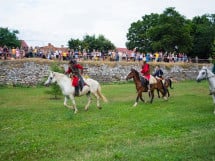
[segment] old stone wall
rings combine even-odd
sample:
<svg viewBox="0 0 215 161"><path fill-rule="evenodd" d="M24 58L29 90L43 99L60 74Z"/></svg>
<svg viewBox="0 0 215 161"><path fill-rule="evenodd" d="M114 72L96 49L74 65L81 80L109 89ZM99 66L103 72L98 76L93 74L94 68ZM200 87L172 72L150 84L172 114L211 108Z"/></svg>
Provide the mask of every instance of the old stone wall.
<svg viewBox="0 0 215 161"><path fill-rule="evenodd" d="M49 73L50 67L52 63L57 63L63 68L67 68L67 62L56 62L48 60L34 59L26 59L22 60L0 61L0 85L22 85L33 86L44 82ZM129 72L132 67L140 72L141 64L137 62L117 62L119 63L113 62L80 62L85 68L85 74L92 78L101 82L113 82L124 81ZM194 80L196 77L201 66L205 64L200 64L172 63L174 64L166 63L159 63L164 72L164 77L171 77L174 81L190 80ZM150 63L151 73L153 72L154 68L157 63ZM212 67L211 64L206 64L210 68Z"/></svg>

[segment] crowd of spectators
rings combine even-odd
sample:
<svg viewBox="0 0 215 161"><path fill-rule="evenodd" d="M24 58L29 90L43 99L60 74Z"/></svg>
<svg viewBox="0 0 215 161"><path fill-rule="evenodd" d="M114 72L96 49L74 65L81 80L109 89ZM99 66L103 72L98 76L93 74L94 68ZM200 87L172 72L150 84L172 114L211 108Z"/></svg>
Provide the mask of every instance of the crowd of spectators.
<svg viewBox="0 0 215 161"><path fill-rule="evenodd" d="M64 50L45 50L38 47L32 48L33 47L27 48L21 48L15 47L9 48L6 46L2 46L4 47L0 47L0 58L5 60L12 59L34 58L52 59L62 61L69 60L72 58L83 61L85 60L98 61L130 61L128 62L135 61L142 61L145 56L147 62L189 62L189 60L186 54L182 53L169 53L165 52L145 53L136 52L135 50L129 53L125 52L117 51L117 50L106 52L108 53L97 51L95 50L91 52L86 52L88 51L84 50L81 52L77 50L72 50L64 48Z"/></svg>

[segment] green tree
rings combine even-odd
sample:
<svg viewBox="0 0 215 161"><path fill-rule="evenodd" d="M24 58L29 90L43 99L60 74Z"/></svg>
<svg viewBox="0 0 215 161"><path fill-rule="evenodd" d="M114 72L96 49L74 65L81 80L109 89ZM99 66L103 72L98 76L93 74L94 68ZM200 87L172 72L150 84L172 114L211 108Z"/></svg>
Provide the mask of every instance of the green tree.
<svg viewBox="0 0 215 161"><path fill-rule="evenodd" d="M72 38L68 41L68 45L70 49L78 50L82 50L83 47L82 42L81 40L77 39L72 39Z"/></svg>
<svg viewBox="0 0 215 161"><path fill-rule="evenodd" d="M126 47L131 50L135 48L137 48L137 50L143 52L152 51L151 44L152 41L151 40L149 37L149 32L148 34L149 29L153 28L158 23L159 15L157 14L155 14L151 13L153 14L143 16L142 19L143 20L139 20L136 22L132 23L127 34L127 38Z"/></svg>
<svg viewBox="0 0 215 161"><path fill-rule="evenodd" d="M150 36L149 35L151 42L152 40L151 46L154 51L158 51L160 50L172 52L176 50L178 51L176 52L183 52L187 53L191 50L192 44L192 38L190 35L191 28L188 22L185 18L172 8L167 8L159 17L159 23L148 31Z"/></svg>
<svg viewBox="0 0 215 161"><path fill-rule="evenodd" d="M90 52L94 51L92 50L97 50L101 51L106 52L109 50L111 50L115 49L115 46L107 39L102 35L99 35L97 38L95 35L91 36L89 35L85 35L83 38L83 40L75 39L77 40L73 39L69 40L68 44L69 46L69 48L74 49L78 49L82 51L84 49Z"/></svg>
<svg viewBox="0 0 215 161"><path fill-rule="evenodd" d="M207 58L211 56L213 56L213 50L215 38L215 14L211 15L209 15L197 16L193 18L192 23L192 28L193 44L194 44L191 52L190 53L191 56L197 56L201 58Z"/></svg>
<svg viewBox="0 0 215 161"><path fill-rule="evenodd" d="M104 52L108 52L108 50L112 50L116 48L115 47L111 42L112 41L110 41L103 36L104 35L99 35L97 39L96 39L98 46L97 45L98 49L99 50Z"/></svg>
<svg viewBox="0 0 215 161"><path fill-rule="evenodd" d="M12 30L11 32L8 28L4 28L0 27L0 46L2 46L6 45L8 47L20 47L21 43L18 39L17 34L19 34L19 31L17 30Z"/></svg>
<svg viewBox="0 0 215 161"><path fill-rule="evenodd" d="M128 43L127 41L126 45L129 49L133 49L135 47L139 49L141 51L147 52L148 51L158 51L162 50L164 51L173 52L177 47L178 51L185 52L189 52L192 46L192 38L190 34L191 29L189 21L184 18L184 16L180 15L174 8L170 7L165 10L162 14L152 14L143 16L142 18L143 19L131 24L131 26L127 35Z"/></svg>

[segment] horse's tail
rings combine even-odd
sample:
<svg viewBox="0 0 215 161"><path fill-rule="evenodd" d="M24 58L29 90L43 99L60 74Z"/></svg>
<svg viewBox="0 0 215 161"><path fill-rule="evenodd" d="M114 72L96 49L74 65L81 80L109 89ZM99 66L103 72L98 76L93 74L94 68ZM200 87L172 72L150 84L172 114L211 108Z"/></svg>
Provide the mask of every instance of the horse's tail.
<svg viewBox="0 0 215 161"><path fill-rule="evenodd" d="M101 87L100 84L97 90L97 93L101 99L105 102L108 102L107 98L101 93Z"/></svg>

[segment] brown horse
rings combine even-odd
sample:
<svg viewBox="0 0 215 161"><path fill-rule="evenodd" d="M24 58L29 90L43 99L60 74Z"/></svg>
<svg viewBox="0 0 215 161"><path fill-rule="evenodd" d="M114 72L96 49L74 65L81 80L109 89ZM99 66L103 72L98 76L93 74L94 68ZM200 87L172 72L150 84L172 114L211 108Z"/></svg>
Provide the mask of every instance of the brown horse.
<svg viewBox="0 0 215 161"><path fill-rule="evenodd" d="M139 72L138 73L135 69L131 69L131 72L127 75L126 80L128 80L132 78L133 78L136 88L137 92L137 95L135 104L132 106L136 106L140 98L143 102L145 102L142 96L142 92L148 92L147 81L149 81L144 78L145 77L140 77ZM161 92L164 98L164 99L168 99L165 97L166 93L166 89L161 80L157 80L157 83L153 84L150 84L150 88L149 95L151 97L150 102L151 103L153 102L154 96L154 90L157 89Z"/></svg>
<svg viewBox="0 0 215 161"><path fill-rule="evenodd" d="M173 89L172 84L172 82L171 78L166 78L162 80L163 83L166 89L167 95L169 98L170 96L169 89L167 88ZM157 90L158 97L160 98L159 90Z"/></svg>

